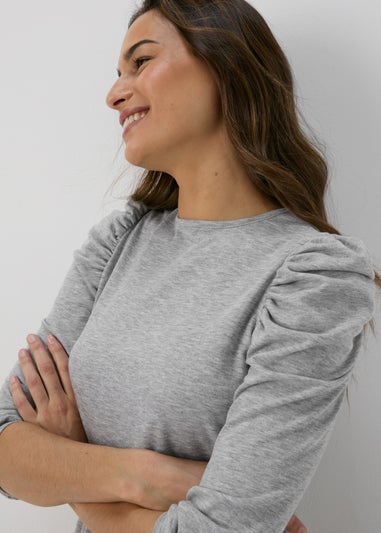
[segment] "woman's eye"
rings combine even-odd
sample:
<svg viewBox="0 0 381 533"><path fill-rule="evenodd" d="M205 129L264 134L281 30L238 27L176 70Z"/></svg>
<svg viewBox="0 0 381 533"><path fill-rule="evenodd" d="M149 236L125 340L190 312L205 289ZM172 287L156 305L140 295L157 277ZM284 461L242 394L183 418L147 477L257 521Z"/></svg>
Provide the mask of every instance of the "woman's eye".
<svg viewBox="0 0 381 533"><path fill-rule="evenodd" d="M147 57L142 57L140 58L136 58L134 61L135 64L138 70L144 63L145 62L147 61L151 58Z"/></svg>

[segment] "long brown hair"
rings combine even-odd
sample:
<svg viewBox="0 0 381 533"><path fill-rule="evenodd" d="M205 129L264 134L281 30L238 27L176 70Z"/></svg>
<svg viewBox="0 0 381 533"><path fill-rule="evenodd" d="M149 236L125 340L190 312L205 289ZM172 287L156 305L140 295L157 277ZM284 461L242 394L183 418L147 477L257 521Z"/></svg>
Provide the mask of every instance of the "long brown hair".
<svg viewBox="0 0 381 533"><path fill-rule="evenodd" d="M141 15L153 9L170 21L189 44L195 56L206 62L217 83L229 138L249 176L258 189L300 218L316 227L319 231L340 234L338 230L328 222L325 204L325 195L328 183L328 165L317 140L311 141L302 130L299 120L302 116L296 105L292 70L285 55L266 22L256 9L244 0L143 0L141 7L131 16L129 27ZM130 199L143 203L151 209L175 209L178 205L178 185L174 178L166 172L145 169ZM381 275L375 271L375 282L381 290ZM374 319L364 326L369 325L375 335Z"/></svg>

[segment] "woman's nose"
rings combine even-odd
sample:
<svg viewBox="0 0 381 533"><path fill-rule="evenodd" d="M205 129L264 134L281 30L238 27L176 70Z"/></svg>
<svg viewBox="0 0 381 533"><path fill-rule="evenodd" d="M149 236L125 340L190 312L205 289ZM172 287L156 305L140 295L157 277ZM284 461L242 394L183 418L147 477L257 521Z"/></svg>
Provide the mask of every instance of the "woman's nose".
<svg viewBox="0 0 381 533"><path fill-rule="evenodd" d="M126 80L123 81L120 77L114 84L108 93L106 97L106 103L109 107L113 109L117 109L120 104L130 99L132 95L132 91L130 87L126 82Z"/></svg>

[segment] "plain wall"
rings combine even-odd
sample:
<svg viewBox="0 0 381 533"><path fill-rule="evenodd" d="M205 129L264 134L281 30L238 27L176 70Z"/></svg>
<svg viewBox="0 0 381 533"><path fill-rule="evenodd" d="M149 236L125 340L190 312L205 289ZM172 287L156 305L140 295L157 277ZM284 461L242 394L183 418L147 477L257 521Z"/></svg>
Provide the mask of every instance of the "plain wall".
<svg viewBox="0 0 381 533"><path fill-rule="evenodd" d="M116 157L122 138L117 114L106 107L103 99L116 77L117 61L129 14L135 3L119 0L104 2L66 0L60 3L43 0L2 3L0 26L1 97L0 102L0 168L1 190L0 229L2 294L0 316L3 331L0 342L0 382L7 376L28 333L38 329L41 319L48 313L71 262L73 251L81 245L92 225L111 210L123 206L123 201L104 195L112 182L125 167L122 149ZM266 19L287 55L293 68L300 109L319 139L326 144L331 170L331 182L328 205L331 221L342 233L359 236L367 245L377 265L381 267L380 231L381 111L378 97L381 93L380 51L381 47L381 4L376 0L357 2L338 0L259 0L253 3ZM381 427L379 421L381 361L380 327L377 340L369 334L366 348L355 369L356 380L350 386L350 411L345 401L324 457L297 511L311 533L353 533L378 531L381 520L380 496L381 476ZM74 530L75 516L68 507L41 508L0 498L0 533L68 533ZM126 195L132 189L137 169L131 168L123 184Z"/></svg>

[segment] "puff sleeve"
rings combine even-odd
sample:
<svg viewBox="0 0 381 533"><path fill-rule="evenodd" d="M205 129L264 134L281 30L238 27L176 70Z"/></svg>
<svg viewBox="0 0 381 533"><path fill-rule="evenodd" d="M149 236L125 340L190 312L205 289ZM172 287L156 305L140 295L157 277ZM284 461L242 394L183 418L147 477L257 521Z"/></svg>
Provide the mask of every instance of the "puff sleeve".
<svg viewBox="0 0 381 533"><path fill-rule="evenodd" d="M141 218L148 210L144 204L128 200L124 211L116 209L102 219L90 229L87 238L81 247L73 252L73 261L67 273L59 292L47 317L43 319L37 333L46 345L46 339L49 333L57 336L69 354L73 346L80 335L91 313L93 306L106 282L118 255L118 250L124 239ZM16 374L24 384L24 388L30 401L31 397L25 386L24 377L17 362L0 390L0 434L9 424L22 420L18 413L9 390L9 377Z"/></svg>
<svg viewBox="0 0 381 533"><path fill-rule="evenodd" d="M325 449L361 346L364 326L374 315L376 291L373 268L369 253L360 238L322 233L299 245L290 253L276 272L259 307L246 359L248 373L236 390L224 425L216 439L212 454L199 486L191 487L185 500L171 506L156 522L153 533L229 533L282 533L300 501L316 470Z"/></svg>

